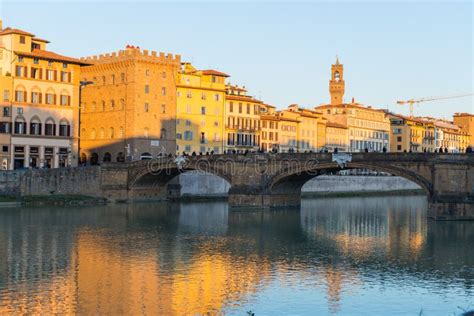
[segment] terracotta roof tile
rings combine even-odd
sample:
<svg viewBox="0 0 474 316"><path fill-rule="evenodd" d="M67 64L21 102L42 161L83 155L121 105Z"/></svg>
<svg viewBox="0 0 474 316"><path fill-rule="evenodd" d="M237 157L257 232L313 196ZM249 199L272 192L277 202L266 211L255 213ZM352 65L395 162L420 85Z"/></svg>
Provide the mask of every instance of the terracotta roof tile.
<svg viewBox="0 0 474 316"><path fill-rule="evenodd" d="M83 61L78 59L61 55L48 51L36 49L35 49L31 52L20 52L16 51L15 53L19 55L24 56L38 58L50 60L61 61L78 64L83 65L89 65L89 63Z"/></svg>
<svg viewBox="0 0 474 316"><path fill-rule="evenodd" d="M18 29L15 29L13 28L8 27L0 31L0 35L16 34L30 36L34 36L34 34Z"/></svg>
<svg viewBox="0 0 474 316"><path fill-rule="evenodd" d="M208 70L202 70L202 73L205 75L213 75L217 76L230 77L228 74L218 71L210 69L206 69Z"/></svg>

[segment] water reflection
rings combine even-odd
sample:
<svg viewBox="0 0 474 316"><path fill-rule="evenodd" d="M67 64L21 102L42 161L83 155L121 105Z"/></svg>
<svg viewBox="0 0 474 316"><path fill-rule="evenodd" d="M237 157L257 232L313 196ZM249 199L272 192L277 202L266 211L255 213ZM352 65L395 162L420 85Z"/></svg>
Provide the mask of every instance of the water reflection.
<svg viewBox="0 0 474 316"><path fill-rule="evenodd" d="M366 312L387 314L428 312L453 314L458 306L468 307L472 303L474 272L474 222L438 223L426 220L426 200L422 197L375 197L304 200L300 210L228 212L227 203L138 204L85 208L40 208L0 209L0 288L0 314L23 313L42 314L57 313L110 314L200 314L218 312L242 314L251 309L258 314L315 314L357 314Z"/></svg>

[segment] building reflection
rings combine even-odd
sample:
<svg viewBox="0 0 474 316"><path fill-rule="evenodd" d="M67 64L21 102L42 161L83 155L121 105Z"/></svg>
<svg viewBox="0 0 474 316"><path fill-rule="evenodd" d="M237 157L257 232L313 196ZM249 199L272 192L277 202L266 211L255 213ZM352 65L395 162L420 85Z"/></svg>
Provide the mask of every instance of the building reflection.
<svg viewBox="0 0 474 316"><path fill-rule="evenodd" d="M473 270L465 267L474 265L474 255L470 248L474 242L474 227L468 223L444 223L428 222L425 217L426 201L420 197L353 199L352 198L304 200L301 210L259 211L228 211L226 203L135 204L76 209L42 209L2 210L0 214L0 268L0 314L137 314L196 314L217 313L248 303L263 289L273 286L274 282L288 287L295 286L295 281L325 291L329 312L338 313L347 292L358 293L368 278L384 278L394 271L401 277L409 276L446 284L461 282L467 290L472 291ZM459 260L447 262L446 257L458 257Z"/></svg>

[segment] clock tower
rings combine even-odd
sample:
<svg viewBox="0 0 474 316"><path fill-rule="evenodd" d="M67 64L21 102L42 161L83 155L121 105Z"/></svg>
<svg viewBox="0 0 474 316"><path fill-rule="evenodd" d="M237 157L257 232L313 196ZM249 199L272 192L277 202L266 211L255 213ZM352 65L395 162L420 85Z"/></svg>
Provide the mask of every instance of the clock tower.
<svg viewBox="0 0 474 316"><path fill-rule="evenodd" d="M345 88L345 84L343 74L343 65L339 63L338 57L336 57L336 63L331 66L331 79L329 82L329 90L331 98L331 105L335 105L343 103L343 99Z"/></svg>

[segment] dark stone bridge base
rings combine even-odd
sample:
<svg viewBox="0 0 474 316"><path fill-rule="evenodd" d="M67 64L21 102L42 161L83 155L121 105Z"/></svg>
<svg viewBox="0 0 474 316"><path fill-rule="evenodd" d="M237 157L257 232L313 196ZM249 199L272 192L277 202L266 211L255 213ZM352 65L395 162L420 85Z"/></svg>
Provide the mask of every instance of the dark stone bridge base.
<svg viewBox="0 0 474 316"><path fill-rule="evenodd" d="M452 201L450 202L429 202L428 211L428 217L437 220L474 220L474 203L470 202L456 202Z"/></svg>
<svg viewBox="0 0 474 316"><path fill-rule="evenodd" d="M243 194L233 193L228 195L228 201L230 208L276 208L295 207L299 207L301 203L301 194L268 194L264 193L252 194Z"/></svg>

